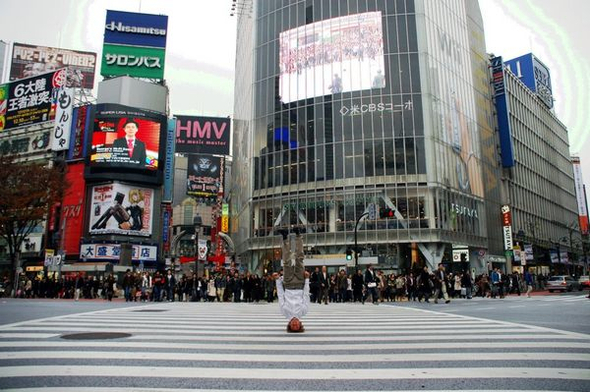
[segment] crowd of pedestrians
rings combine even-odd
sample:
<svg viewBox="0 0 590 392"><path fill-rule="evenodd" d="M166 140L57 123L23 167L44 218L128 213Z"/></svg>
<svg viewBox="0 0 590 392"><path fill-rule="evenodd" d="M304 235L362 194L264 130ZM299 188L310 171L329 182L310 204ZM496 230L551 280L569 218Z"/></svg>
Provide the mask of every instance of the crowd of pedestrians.
<svg viewBox="0 0 590 392"><path fill-rule="evenodd" d="M163 301L272 302L276 300L276 284L271 274L258 275L251 273L240 274L237 270L232 269L201 276L191 274L176 276L170 271L150 273L128 271L118 280L112 273L97 277L80 274L64 276L60 279L26 277L20 284L17 296L23 298L102 299L111 301L115 296L130 301ZM535 289L543 289L547 277L526 272L505 274L498 269L474 277L471 273L447 273L442 263L432 272L427 267L404 274L387 274L370 266L363 270L359 269L354 273L349 274L344 270L329 274L326 267L310 269L310 301L327 304L333 302L370 302L374 303L402 301L447 302L454 298L470 299L474 296L493 298L502 298L508 294L529 295Z"/></svg>

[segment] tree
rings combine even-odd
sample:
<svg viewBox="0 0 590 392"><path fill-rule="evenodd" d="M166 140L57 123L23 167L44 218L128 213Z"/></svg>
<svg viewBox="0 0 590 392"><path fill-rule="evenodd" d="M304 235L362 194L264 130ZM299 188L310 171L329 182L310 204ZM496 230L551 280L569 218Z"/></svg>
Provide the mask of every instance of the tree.
<svg viewBox="0 0 590 392"><path fill-rule="evenodd" d="M7 247L12 269L15 274L20 262L19 253L24 239L47 218L49 210L56 203L60 201L67 185L63 171L60 167L30 162L18 162L16 156L0 156L0 238L4 240Z"/></svg>

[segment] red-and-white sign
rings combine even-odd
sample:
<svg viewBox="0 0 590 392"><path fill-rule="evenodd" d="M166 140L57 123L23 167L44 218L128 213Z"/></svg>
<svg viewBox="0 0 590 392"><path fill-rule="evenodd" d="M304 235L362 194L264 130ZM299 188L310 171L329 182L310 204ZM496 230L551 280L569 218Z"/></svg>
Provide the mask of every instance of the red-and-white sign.
<svg viewBox="0 0 590 392"><path fill-rule="evenodd" d="M572 158L573 168L575 189L578 208L579 222L580 231L583 236L589 234L589 225L588 212L586 206L586 201L584 189L583 180L581 169L580 160L577 156Z"/></svg>
<svg viewBox="0 0 590 392"><path fill-rule="evenodd" d="M513 250L513 241L511 223L512 225L511 212L509 205L503 205L501 209L502 215L503 230L504 246L505 250Z"/></svg>

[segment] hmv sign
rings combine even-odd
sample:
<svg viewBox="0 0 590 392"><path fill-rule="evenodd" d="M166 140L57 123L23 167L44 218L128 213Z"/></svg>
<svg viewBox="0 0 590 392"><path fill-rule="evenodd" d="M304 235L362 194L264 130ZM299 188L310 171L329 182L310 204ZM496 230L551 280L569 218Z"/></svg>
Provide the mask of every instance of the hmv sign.
<svg viewBox="0 0 590 392"><path fill-rule="evenodd" d="M229 155L230 143L230 119L228 118L189 116L177 115L175 146L178 153L201 154Z"/></svg>

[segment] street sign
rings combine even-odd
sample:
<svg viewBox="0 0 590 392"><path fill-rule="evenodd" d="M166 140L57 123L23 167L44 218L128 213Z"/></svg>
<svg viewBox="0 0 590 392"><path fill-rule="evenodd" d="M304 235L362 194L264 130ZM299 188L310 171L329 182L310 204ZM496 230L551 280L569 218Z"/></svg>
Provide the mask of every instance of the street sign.
<svg viewBox="0 0 590 392"><path fill-rule="evenodd" d="M376 218L376 207L374 203L370 203L368 207L368 214L369 212L368 218L371 220L375 220Z"/></svg>

